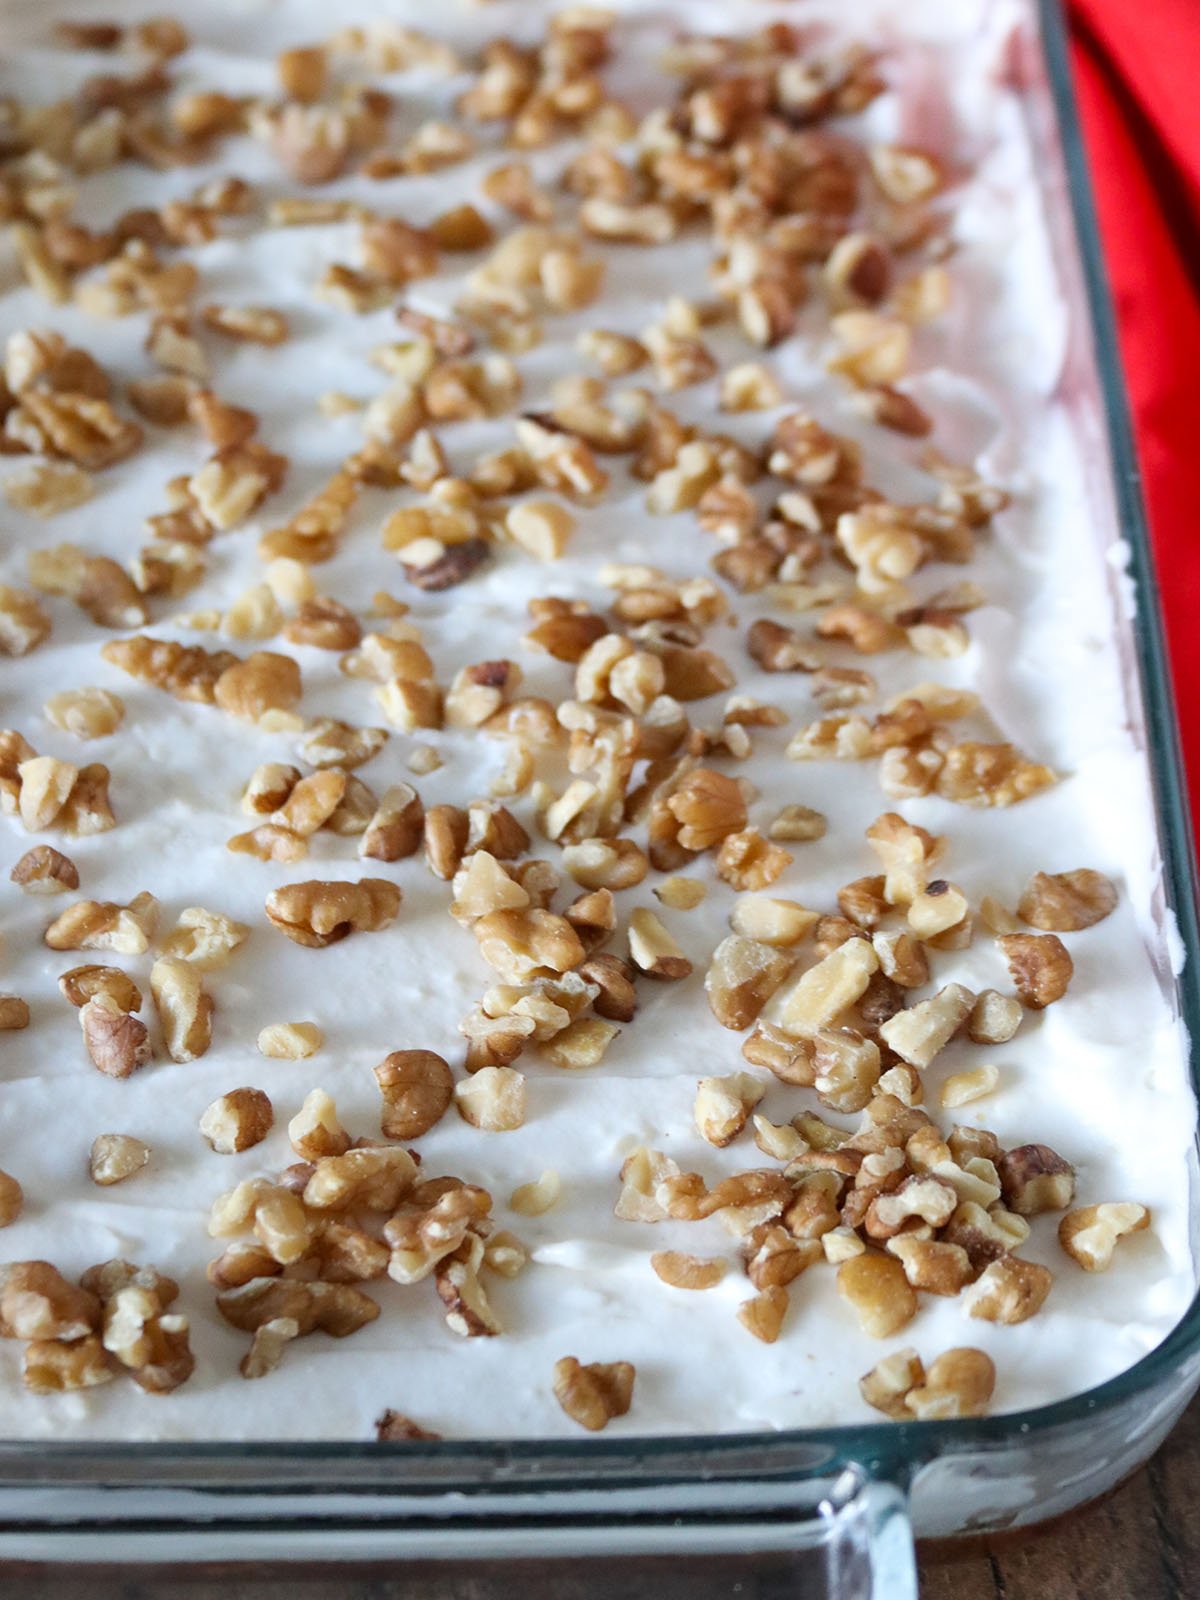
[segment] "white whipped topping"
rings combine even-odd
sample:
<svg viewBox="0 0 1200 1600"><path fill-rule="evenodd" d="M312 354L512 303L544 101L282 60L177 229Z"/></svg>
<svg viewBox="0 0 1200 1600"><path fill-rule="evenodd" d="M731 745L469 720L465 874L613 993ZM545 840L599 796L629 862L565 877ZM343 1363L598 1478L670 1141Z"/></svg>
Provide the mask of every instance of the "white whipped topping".
<svg viewBox="0 0 1200 1600"><path fill-rule="evenodd" d="M912 392L936 419L935 441L1015 490L970 571L991 598L970 620L970 652L934 667L901 651L870 660L884 699L927 676L978 689L1004 735L1065 775L1058 787L1008 811L973 811L933 797L898 808L950 841L944 871L968 893L1014 903L1031 871L1095 867L1120 886L1116 914L1067 940L1077 969L1069 994L988 1053L955 1041L924 1075L931 1107L946 1075L988 1059L1001 1069L997 1093L958 1115L994 1129L1004 1146L1045 1141L1077 1165L1080 1202L1134 1199L1153 1208L1153 1230L1121 1246L1110 1273L1085 1275L1057 1247L1054 1216L1036 1219L1025 1255L1053 1267L1057 1282L1041 1314L1015 1328L967 1319L960 1302L924 1296L917 1320L883 1346L863 1335L824 1265L796 1280L782 1337L771 1347L752 1341L734 1315L751 1290L718 1223L634 1225L613 1217L617 1171L628 1149L646 1143L712 1180L762 1160L746 1135L722 1152L703 1144L691 1123L696 1077L741 1070L740 1037L717 1027L700 993L708 955L726 931L732 894L703 858L688 870L713 882L701 908L663 915L697 968L687 983L640 985L641 1009L596 1070L567 1075L528 1053L529 1119L517 1132L483 1135L450 1112L420 1143L426 1173L455 1172L492 1190L497 1220L527 1242L533 1262L515 1281L488 1279L504 1336L461 1341L448 1331L432 1285L368 1284L384 1314L349 1340L304 1339L263 1382L237 1376L248 1338L222 1323L204 1276L208 1204L235 1181L289 1164L286 1124L312 1086L326 1088L353 1134L375 1134L380 1101L370 1069L388 1050L422 1046L462 1060L457 1024L491 979L470 935L446 915L447 891L418 858L377 869L403 885L404 907L392 928L315 952L289 943L264 923L263 896L280 881L364 876L351 841L316 835L309 859L286 868L228 855L242 786L258 761L291 758L292 744L134 682L98 658L103 635L66 601L52 601L52 641L0 672L0 712L44 753L110 764L117 829L65 844L89 897L122 901L151 889L169 927L183 906L207 905L253 926L247 946L209 983L217 1004L212 1050L188 1066L158 1058L125 1082L95 1072L55 976L88 956L47 951L41 930L64 902L24 896L7 882L7 867L33 841L5 822L3 987L30 1001L32 1026L0 1039L0 1164L25 1186L25 1213L0 1239L3 1259L45 1257L70 1274L117 1254L178 1277L198 1363L193 1379L170 1397L146 1396L125 1378L83 1395L39 1397L21 1388L19 1344L0 1341L0 1434L13 1437L364 1438L388 1405L449 1436L539 1436L572 1430L550 1391L559 1356L636 1363L634 1407L611 1428L626 1433L784 1428L872 1419L856 1381L886 1350L911 1343L927 1360L952 1345L980 1345L997 1361L996 1410L1035 1406L1111 1378L1163 1339L1193 1293L1188 1217L1194 1115L1160 901L1159 856L1140 732L1115 634L1121 563L1095 420L1068 348L1079 336L1050 243L1023 106L1005 71L1019 4L855 7L855 29L890 48L899 86L863 119L875 137L920 137L964 166L951 313L918 336ZM365 352L397 331L389 312L353 317L315 302L310 289L329 262L355 260L353 226L241 231L193 250L207 301L274 305L290 313L294 336L278 350L220 345L216 388L261 415L263 440L292 458L288 483L253 523L214 540L209 574L185 608L225 607L262 574L254 549L357 445L362 416L322 417L316 396L337 388L368 400L382 385ZM508 552L448 596L408 595L443 684L467 661L518 656L531 693L564 694L569 670L519 649L527 598L549 591L607 601L596 572L609 559L647 561L682 577L703 571L714 546L689 513L654 519L615 457L612 493L580 517L568 556L550 570ZM755 734L753 822L761 826L788 800L819 807L831 820L771 891L828 910L840 883L875 869L862 830L889 804L870 765L784 761L788 729ZM168 479L200 463L197 439L184 429L101 476L93 501L46 524L6 509L0 580L23 583L26 551L70 539L128 561ZM313 0L214 0L186 15L195 47L171 67L181 84L272 94L276 50L325 36L331 13ZM546 342L520 360L529 405L578 362L572 342L590 324L639 332L673 291L702 295L709 245L693 239L656 250L612 248L604 309L546 319ZM811 307L796 338L771 357L791 400L864 443L871 479L898 493L927 493L907 446L856 421L822 367L821 310ZM293 191L263 148L243 139L212 169L121 168L82 181L81 217L99 224L131 205L155 205L230 167L270 195ZM7 273L0 333L50 324L124 380L149 372L143 317L103 323L41 302ZM0 92L58 97L104 63L47 47L46 7L8 7ZM318 586L364 612L376 588L405 589L377 531L394 498L368 492ZM377 183L350 177L327 189L422 223L476 190L485 158L432 176ZM237 1085L261 1086L275 1103L276 1129L255 1150L216 1157L196 1130L207 1103ZM483 794L504 753L491 741L449 732L429 735L447 764L417 784L427 805ZM129 709L117 735L82 748L40 715L50 692L89 683L115 689ZM335 654L300 648L306 714L379 722L365 685L340 676ZM662 89L652 63L671 21L635 3L619 5L619 56L640 110ZM795 728L817 714L805 676L763 676L719 626L706 641L736 664L739 691L784 705ZM542 7L445 3L435 20L456 41L540 27ZM146 1171L106 1191L88 1181L87 1150L100 1131L139 1135L155 1152ZM658 1282L648 1255L667 1248L728 1256L731 1268L717 1289L691 1295ZM264 1023L315 1019L327 1042L309 1062L263 1060L253 1043ZM966 951L936 955L936 981L1008 987L1002 958L984 936ZM461 82L402 75L391 82L417 122L446 113ZM550 1166L562 1175L563 1201L540 1219L510 1216L508 1194ZM455 465L511 438L510 418L441 430ZM360 775L378 791L406 777L407 738L398 734ZM449 309L463 277L451 269L408 295L423 310ZM779 1123L816 1102L772 1079L760 1110ZM685 418L714 425L713 384L666 398ZM123 0L82 0L65 14L134 19L144 10ZM720 417L721 429L759 444L775 414ZM688 25L728 27L727 6L688 6ZM430 27L429 6L390 0L387 15ZM724 365L747 347L722 329L711 340ZM922 596L961 574L937 566L919 575ZM215 644L169 626L161 603L149 633ZM649 884L619 897L622 912L653 902ZM378 8L349 2L337 22L362 22ZM699 724L718 719L718 700L694 708ZM551 175L562 158L547 150L533 164ZM121 962L145 984L150 958Z"/></svg>

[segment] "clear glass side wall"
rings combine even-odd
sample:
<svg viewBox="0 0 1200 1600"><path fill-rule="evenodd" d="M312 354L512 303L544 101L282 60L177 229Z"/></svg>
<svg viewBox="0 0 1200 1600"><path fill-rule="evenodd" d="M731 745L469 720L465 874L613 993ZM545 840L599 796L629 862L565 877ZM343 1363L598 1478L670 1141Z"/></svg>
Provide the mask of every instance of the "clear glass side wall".
<svg viewBox="0 0 1200 1600"><path fill-rule="evenodd" d="M1100 1492L1153 1450L1200 1380L1200 1294L1167 1340L1125 1373L1094 1390L1036 1410L968 1421L868 1425L735 1437L726 1435L590 1441L585 1450L567 1440L483 1444L307 1445L133 1444L114 1447L0 1441L0 1528L31 1516L30 1492L42 1489L37 1518L54 1516L45 1488L68 1490L73 1520L97 1486L108 1512L128 1516L124 1491L151 1487L179 1492L178 1513L186 1519L188 1491L236 1497L247 1506L257 1493L272 1496L276 1526L300 1514L306 1495L379 1494L409 1497L464 1495L463 1512L481 1496L655 1487L819 1479L831 1483L849 1462L896 1482L908 1482L929 1462L920 1500L936 1501L938 1467L954 1472L958 1483L980 1474L978 1526L996 1526L1005 1520L1034 1520L1025 1504L1031 1490L1044 1517ZM1090 354L1109 433L1118 523L1131 548L1130 571L1138 599L1134 643L1151 770L1161 819L1166 895L1190 958L1179 985L1179 1005L1191 1039L1200 1041L1200 953L1190 821L1184 796L1174 709L1159 618L1158 587L1149 544L1109 296L1071 80L1061 0L1030 0L1031 23L1040 22L1044 74L1035 74L1028 93L1047 99L1045 170L1065 176L1075 228L1076 270L1086 293ZM1025 1492L1006 1509L982 1485L1006 1453L1006 1476L1024 1475ZM920 1533L958 1532L921 1515ZM1088 1427L1087 1462L1080 1464L1079 1427ZM1045 1498L1040 1485L1060 1490L1061 1506ZM1197 1051L1192 1049L1192 1074L1200 1089Z"/></svg>

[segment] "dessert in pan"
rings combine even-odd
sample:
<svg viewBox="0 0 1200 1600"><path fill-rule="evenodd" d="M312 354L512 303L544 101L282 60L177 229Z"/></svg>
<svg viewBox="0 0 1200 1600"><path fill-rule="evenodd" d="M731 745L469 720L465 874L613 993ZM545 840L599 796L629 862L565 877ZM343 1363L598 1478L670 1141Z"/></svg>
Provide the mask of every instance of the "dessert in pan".
<svg viewBox="0 0 1200 1600"><path fill-rule="evenodd" d="M1065 323L1000 7L866 8L847 38L832 7L757 8L737 36L716 6L349 8L342 23L305 0L218 0L171 18L124 6L13 9L0 77L5 217L0 802L4 812L0 1429L7 1437L346 1439L732 1431L1016 1410L1078 1392L1129 1367L1179 1321L1195 1285L1186 1230L1194 1110L1155 905L1159 874L1148 776L1130 727L1113 620L1120 582L1094 530L1063 348Z"/></svg>

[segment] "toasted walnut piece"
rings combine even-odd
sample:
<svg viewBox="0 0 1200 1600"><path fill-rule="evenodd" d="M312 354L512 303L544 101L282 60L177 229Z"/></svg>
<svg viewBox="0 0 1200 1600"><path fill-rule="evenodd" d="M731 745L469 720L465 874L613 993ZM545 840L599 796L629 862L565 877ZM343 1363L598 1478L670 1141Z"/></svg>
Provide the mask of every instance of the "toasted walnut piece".
<svg viewBox="0 0 1200 1600"><path fill-rule="evenodd" d="M61 729L83 740L102 737L115 731L124 719L124 705L120 698L109 691L98 688L86 688L80 690L64 691L50 697L43 709L48 720Z"/></svg>
<svg viewBox="0 0 1200 1600"><path fill-rule="evenodd" d="M562 864L578 884L587 889L607 889L616 891L634 886L643 881L649 869L649 863L644 853L634 841L620 838L589 838L564 846Z"/></svg>
<svg viewBox="0 0 1200 1600"><path fill-rule="evenodd" d="M1022 1017L1022 1007L1016 999L991 989L980 992L975 1001L967 1025L969 1035L974 1042L981 1044L996 1044L1008 1042L1016 1033Z"/></svg>
<svg viewBox="0 0 1200 1600"><path fill-rule="evenodd" d="M1041 930L1049 932L1076 931L1090 927L1107 917L1115 909L1118 897L1115 887L1104 875L1091 869L1078 870L1053 874L1039 872L1034 874L1023 892L1018 905L1018 913L1024 921Z"/></svg>
<svg viewBox="0 0 1200 1600"><path fill-rule="evenodd" d="M668 1214L657 1197L658 1187L665 1179L679 1177L679 1168L675 1162L660 1152L638 1146L625 1159L619 1173L622 1188L613 1212L621 1220L655 1223L662 1221Z"/></svg>
<svg viewBox="0 0 1200 1600"><path fill-rule="evenodd" d="M346 794L348 777L344 771L331 768L317 771L301 779L292 786L286 799L271 816L271 824L285 828L300 837L307 837L326 824L341 804Z"/></svg>
<svg viewBox="0 0 1200 1600"><path fill-rule="evenodd" d="M1005 1255L989 1264L975 1282L968 1287L964 1295L963 1306L969 1316L1001 1324L1015 1324L1027 1320L1038 1312L1048 1296L1053 1283L1053 1275L1048 1268L1012 1255Z"/></svg>
<svg viewBox="0 0 1200 1600"><path fill-rule="evenodd" d="M28 894L47 895L78 889L80 880L77 867L68 857L52 847L43 844L34 846L21 857L11 870L10 880Z"/></svg>
<svg viewBox="0 0 1200 1600"><path fill-rule="evenodd" d="M849 938L800 976L787 992L782 1008L781 1023L786 1032L794 1037L811 1037L862 996L872 976L879 968L879 958L872 944L864 938Z"/></svg>
<svg viewBox="0 0 1200 1600"><path fill-rule="evenodd" d="M558 1173L551 1168L542 1173L538 1179L519 1186L512 1193L509 1200L510 1209L523 1216L541 1216L558 1204L562 1194L562 1184Z"/></svg>
<svg viewBox="0 0 1200 1600"><path fill-rule="evenodd" d="M150 987L169 1055L176 1062L192 1061L205 1054L211 1044L213 1001L204 990L200 971L191 963L180 958L167 956L156 961L151 969Z"/></svg>
<svg viewBox="0 0 1200 1600"><path fill-rule="evenodd" d="M432 807L426 812L424 822L424 844L427 861L434 875L445 880L452 879L459 867L468 842L469 824L466 813L453 805L444 804Z"/></svg>
<svg viewBox="0 0 1200 1600"><path fill-rule="evenodd" d="M90 1334L85 1337L67 1342L48 1339L36 1339L27 1344L23 1355L22 1380L26 1388L37 1394L72 1392L97 1386L111 1381L117 1374L109 1364L102 1343L96 1335Z"/></svg>
<svg viewBox="0 0 1200 1600"><path fill-rule="evenodd" d="M316 1023L302 1021L270 1024L261 1029L257 1037L257 1047L260 1053L269 1058L290 1060L305 1059L316 1053L324 1042L324 1033Z"/></svg>
<svg viewBox="0 0 1200 1600"><path fill-rule="evenodd" d="M121 1134L100 1134L92 1143L89 1160L89 1170L92 1181L99 1186L110 1186L131 1177L148 1163L151 1154L150 1147L137 1137Z"/></svg>
<svg viewBox="0 0 1200 1600"><path fill-rule="evenodd" d="M786 979L793 965L793 957L767 944L735 933L728 936L717 946L705 979L706 996L714 1016L725 1027L741 1031L755 1021L766 1003Z"/></svg>
<svg viewBox="0 0 1200 1600"><path fill-rule="evenodd" d="M24 1027L29 1027L29 1002L16 995L0 995L0 1034L19 1034Z"/></svg>
<svg viewBox="0 0 1200 1600"><path fill-rule="evenodd" d="M109 993L102 989L83 1002L79 1011L80 1025L88 1055L97 1069L111 1077L120 1078L126 1077L150 1060L151 1048L147 1027L137 1017L127 1014Z"/></svg>
<svg viewBox="0 0 1200 1600"><path fill-rule="evenodd" d="M770 897L762 894L742 894L736 901L730 920L735 933L768 945L787 948L798 943L812 931L818 920L818 914L808 910L794 901Z"/></svg>
<svg viewBox="0 0 1200 1600"><path fill-rule="evenodd" d="M880 1038L904 1060L919 1069L926 1069L971 1014L976 999L971 991L959 984L949 984L928 999L897 1013L880 1026Z"/></svg>
<svg viewBox="0 0 1200 1600"><path fill-rule="evenodd" d="M753 1108L761 1101L766 1090L764 1082L747 1073L739 1073L724 1077L706 1077L699 1080L693 1113L696 1128L708 1142L719 1147L727 1146L743 1129Z"/></svg>
<svg viewBox="0 0 1200 1600"><path fill-rule="evenodd" d="M357 853L363 858L393 861L409 857L419 850L424 835L425 813L423 804L415 789L410 784L402 783L390 787L385 791L361 838Z"/></svg>
<svg viewBox="0 0 1200 1600"><path fill-rule="evenodd" d="M268 1277L255 1279L218 1294L216 1301L218 1311L233 1327L251 1333L277 1317L290 1317L299 1322L301 1337L318 1330L339 1338L349 1336L377 1318L380 1313L379 1305L362 1291L349 1284L309 1282Z"/></svg>
<svg viewBox="0 0 1200 1600"><path fill-rule="evenodd" d="M382 1096L381 1130L387 1137L402 1140L416 1139L434 1126L446 1112L454 1097L454 1082L449 1066L442 1057L431 1051L412 1049L390 1053L373 1071Z"/></svg>
<svg viewBox="0 0 1200 1600"><path fill-rule="evenodd" d="M838 1269L837 1290L854 1308L863 1332L874 1338L889 1338L913 1319L918 1307L917 1297L899 1261L884 1255L866 1253L847 1260Z"/></svg>
<svg viewBox="0 0 1200 1600"><path fill-rule="evenodd" d="M100 1302L93 1294L68 1282L50 1262L28 1260L7 1264L0 1273L0 1328L6 1336L29 1340L75 1340L85 1338L99 1327L101 1311Z"/></svg>
<svg viewBox="0 0 1200 1600"><path fill-rule="evenodd" d="M27 655L51 633L51 619L34 595L5 584L0 584L0 654L15 657Z"/></svg>
<svg viewBox="0 0 1200 1600"><path fill-rule="evenodd" d="M990 1357L981 1350L965 1347L950 1350L935 1359L928 1369L923 1383L910 1390L905 1400L906 1409L922 1421L985 1415L995 1386L995 1367Z"/></svg>
<svg viewBox="0 0 1200 1600"><path fill-rule="evenodd" d="M240 1287L254 1279L275 1276L282 1272L282 1267L259 1242L239 1241L229 1245L222 1255L209 1263L206 1272L207 1281L220 1290Z"/></svg>
<svg viewBox="0 0 1200 1600"><path fill-rule="evenodd" d="M900 988L915 988L923 986L929 979L928 958L924 947L911 933L895 930L881 930L873 935L872 942L880 959L880 972Z"/></svg>
<svg viewBox="0 0 1200 1600"><path fill-rule="evenodd" d="M350 1137L339 1121L335 1104L331 1097L319 1087L307 1093L299 1111L288 1123L288 1136L293 1150L302 1161L315 1162L325 1157L342 1155L350 1148Z"/></svg>
<svg viewBox="0 0 1200 1600"><path fill-rule="evenodd" d="M811 1040L793 1038L778 1027L760 1021L742 1045L743 1057L752 1064L765 1067L783 1082L812 1088L815 1078L814 1051Z"/></svg>
<svg viewBox="0 0 1200 1600"><path fill-rule="evenodd" d="M217 679L213 691L214 702L224 711L243 720L257 722L270 712L292 710L300 699L301 689L300 668L292 657L273 652L256 652L244 660L226 668Z"/></svg>
<svg viewBox="0 0 1200 1600"><path fill-rule="evenodd" d="M300 1336L300 1323L294 1318L281 1317L272 1319L260 1325L254 1332L250 1349L239 1364L240 1374L247 1379L256 1379L267 1375L279 1365L286 1345Z"/></svg>
<svg viewBox="0 0 1200 1600"><path fill-rule="evenodd" d="M303 1192L304 1205L314 1209L337 1210L358 1206L370 1210L393 1212L401 1199L411 1189L417 1166L410 1154L401 1147L372 1146L349 1150L344 1156L324 1158L319 1161Z"/></svg>
<svg viewBox="0 0 1200 1600"><path fill-rule="evenodd" d="M693 909L704 901L707 895L707 887L703 882L683 876L674 875L665 879L654 887L655 896L659 901L670 909L684 911Z"/></svg>
<svg viewBox="0 0 1200 1600"><path fill-rule="evenodd" d="M577 1070L597 1065L620 1030L611 1022L595 1017L581 1017L572 1022L543 1045L542 1052L547 1061L560 1069Z"/></svg>
<svg viewBox="0 0 1200 1600"><path fill-rule="evenodd" d="M422 1428L406 1415L390 1408L385 1410L375 1422L375 1439L380 1442L421 1441L436 1441L442 1439L442 1435Z"/></svg>
<svg viewBox="0 0 1200 1600"><path fill-rule="evenodd" d="M627 1414L631 1406L636 1370L630 1362L581 1364L575 1357L567 1356L555 1362L553 1387L556 1399L566 1414L591 1432L602 1431L612 1419Z"/></svg>
<svg viewBox="0 0 1200 1600"><path fill-rule="evenodd" d="M5 1172L0 1172L0 1228L9 1226L19 1218L23 1207L24 1197L22 1187L16 1178Z"/></svg>
<svg viewBox="0 0 1200 1600"><path fill-rule="evenodd" d="M848 1113L864 1109L873 1096L881 1071L879 1046L852 1028L821 1028L813 1037L814 1086L823 1104L835 1110Z"/></svg>
<svg viewBox="0 0 1200 1600"><path fill-rule="evenodd" d="M126 1012L138 1012L142 1004L142 994L135 982L122 969L101 965L89 965L73 968L62 974L58 981L60 990L68 1001L78 1008L100 992L107 993L119 1009Z"/></svg>
<svg viewBox="0 0 1200 1600"><path fill-rule="evenodd" d="M353 932L375 932L390 924L397 915L401 901L401 889L388 880L371 878L353 882L311 880L276 888L267 897L265 909L271 923L294 942L310 948L323 948L346 937Z"/></svg>
<svg viewBox="0 0 1200 1600"><path fill-rule="evenodd" d="M48 827L59 818L78 777L79 769L69 763L47 756L37 756L21 762L17 768L18 785L17 806L21 820L27 831L38 831Z"/></svg>
<svg viewBox="0 0 1200 1600"><path fill-rule="evenodd" d="M552 561L563 555L576 525L575 517L558 502L543 499L523 501L513 506L507 514L505 525L510 538L531 556L540 561Z"/></svg>
<svg viewBox="0 0 1200 1600"><path fill-rule="evenodd" d="M239 1088L222 1095L208 1106L200 1118L199 1131L217 1154L231 1154L251 1148L265 1139L274 1123L274 1115L270 1100L264 1091L253 1088Z"/></svg>
<svg viewBox="0 0 1200 1600"><path fill-rule="evenodd" d="M1111 1266L1116 1246L1122 1237L1148 1229L1151 1221L1150 1209L1141 1204L1129 1202L1109 1202L1084 1207L1068 1213L1059 1224L1058 1235L1061 1247L1085 1272L1105 1272Z"/></svg>
<svg viewBox="0 0 1200 1600"><path fill-rule="evenodd" d="M251 855L262 861L289 862L304 859L308 854L308 843L290 830L274 824L262 824L252 829L232 836L226 841L226 848L231 852Z"/></svg>
<svg viewBox="0 0 1200 1600"><path fill-rule="evenodd" d="M1006 1205L1019 1216L1033 1216L1047 1211L1062 1210L1069 1206L1075 1194L1075 1169L1051 1148L1042 1144L1028 1144L1010 1150L1000 1157L997 1166Z"/></svg>
<svg viewBox="0 0 1200 1600"><path fill-rule="evenodd" d="M468 1259L452 1258L440 1264L434 1274L437 1292L446 1310L446 1322L451 1331L462 1337L495 1336L502 1331L477 1275L477 1265L482 1261L483 1247L481 1240L475 1248L475 1253Z"/></svg>
<svg viewBox="0 0 1200 1600"><path fill-rule="evenodd" d="M704 1258L677 1251L660 1251L651 1254L650 1263L653 1271L661 1281L675 1288L698 1291L713 1287L725 1276L726 1264L721 1258Z"/></svg>
<svg viewBox="0 0 1200 1600"><path fill-rule="evenodd" d="M774 1284L738 1306L736 1315L744 1327L757 1339L766 1344L773 1344L778 1339L790 1300L786 1288Z"/></svg>
<svg viewBox="0 0 1200 1600"><path fill-rule="evenodd" d="M637 968L651 978L673 981L687 977L692 972L692 965L660 920L648 908L638 907L631 914L629 926L629 946L631 959Z"/></svg>
<svg viewBox="0 0 1200 1600"><path fill-rule="evenodd" d="M510 1131L523 1125L526 1113L526 1080L523 1074L510 1067L485 1066L463 1081L455 1085L453 1092L456 1108L464 1121L485 1131Z"/></svg>
<svg viewBox="0 0 1200 1600"><path fill-rule="evenodd" d="M999 936L997 943L1007 963L1021 1001L1027 1008L1040 1010L1061 998L1066 992L1074 972L1074 963L1064 944L1055 934L1027 934L1015 933Z"/></svg>
<svg viewBox="0 0 1200 1600"><path fill-rule="evenodd" d="M1048 766L1030 761L1010 744L965 741L945 749L943 763L937 774L936 791L946 799L978 807L1005 807L1019 802L1058 782L1055 774Z"/></svg>
<svg viewBox="0 0 1200 1600"><path fill-rule="evenodd" d="M744 828L747 820L746 802L737 781L712 769L700 767L687 774L667 799L667 805L679 823L678 843L686 850L702 851L721 843L727 836Z"/></svg>
<svg viewBox="0 0 1200 1600"><path fill-rule="evenodd" d="M999 1069L990 1063L947 1077L943 1083L940 1094L941 1105L946 1109L954 1109L986 1097L995 1091L999 1081Z"/></svg>
<svg viewBox="0 0 1200 1600"><path fill-rule="evenodd" d="M609 954L601 954L592 957L577 969L581 977L598 986L599 992L593 1000L593 1008L598 1016L618 1022L631 1022L636 1012L637 1000L632 967L620 958Z"/></svg>
<svg viewBox="0 0 1200 1600"><path fill-rule="evenodd" d="M764 889L774 882L793 860L792 855L777 844L769 843L756 828L748 828L727 836L722 842L717 853L716 868L719 877L740 891Z"/></svg>
<svg viewBox="0 0 1200 1600"><path fill-rule="evenodd" d="M188 962L202 972L222 969L249 935L249 928L220 913L201 907L186 907L180 914L175 927L162 940L161 948L164 955L177 957Z"/></svg>
<svg viewBox="0 0 1200 1600"><path fill-rule="evenodd" d="M767 830L770 838L786 842L810 842L823 837L827 829L827 819L823 814L808 807L797 804L789 804L780 810Z"/></svg>
<svg viewBox="0 0 1200 1600"><path fill-rule="evenodd" d="M962 1246L940 1239L924 1238L914 1233L902 1232L887 1239L886 1249L901 1261L909 1283L917 1290L947 1297L957 1296L973 1276L975 1269L967 1252Z"/></svg>
<svg viewBox="0 0 1200 1600"><path fill-rule="evenodd" d="M916 1351L910 1347L887 1355L859 1380L859 1391L864 1401L875 1409L894 1419L902 1420L912 1416L904 1404L909 1391L925 1382L925 1369Z"/></svg>

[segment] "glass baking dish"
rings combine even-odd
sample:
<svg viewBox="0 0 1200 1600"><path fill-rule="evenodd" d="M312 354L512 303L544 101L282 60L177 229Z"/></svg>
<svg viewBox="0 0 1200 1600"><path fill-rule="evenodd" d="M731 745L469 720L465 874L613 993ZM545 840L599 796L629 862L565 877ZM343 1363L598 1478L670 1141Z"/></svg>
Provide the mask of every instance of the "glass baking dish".
<svg viewBox="0 0 1200 1600"><path fill-rule="evenodd" d="M84 1561L479 1559L662 1555L786 1559L799 1593L896 1600L917 1596L912 1540L1016 1529L1055 1517L1108 1490L1153 1453L1200 1384L1200 1296L1163 1344L1111 1382L1056 1404L981 1420L873 1424L744 1435L496 1443L298 1444L91 1444L0 1442L0 1559ZM1180 977L1163 976L1191 1039L1200 1038L1199 952L1190 833L1152 563L1058 0L1030 0L1016 55L1067 307L1070 385L1083 396L1079 421L1098 467L1095 490L1105 548L1124 540L1135 607L1114 607L1128 673L1129 717L1150 766L1161 826L1163 947L1173 921L1187 962Z"/></svg>

